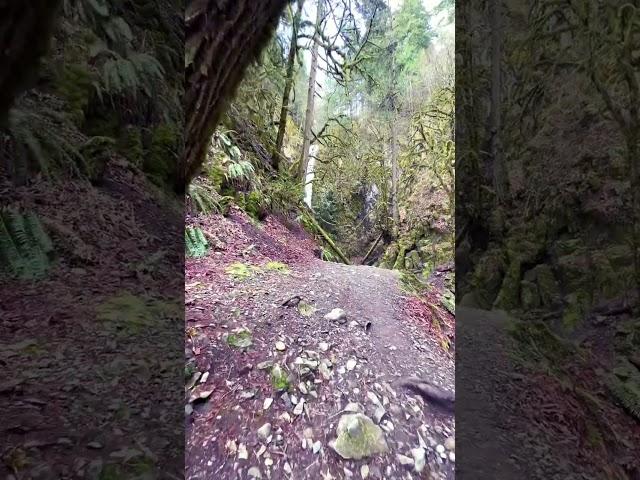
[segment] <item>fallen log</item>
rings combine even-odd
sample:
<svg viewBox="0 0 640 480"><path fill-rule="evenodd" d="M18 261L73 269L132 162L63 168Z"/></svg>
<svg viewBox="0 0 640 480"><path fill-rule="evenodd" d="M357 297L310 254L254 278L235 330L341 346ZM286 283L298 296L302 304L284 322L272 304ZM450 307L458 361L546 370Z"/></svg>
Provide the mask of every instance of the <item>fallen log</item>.
<svg viewBox="0 0 640 480"><path fill-rule="evenodd" d="M351 264L348 259L335 243L329 235L319 224L315 218L311 209L305 204L301 203L300 205L303 211L303 215L307 218L316 230L324 239L336 254L345 264L349 265Z"/></svg>
<svg viewBox="0 0 640 480"><path fill-rule="evenodd" d="M380 233L380 234L370 248L363 259L362 258L361 264L364 265L366 261L374 250L382 238L384 233L384 231Z"/></svg>

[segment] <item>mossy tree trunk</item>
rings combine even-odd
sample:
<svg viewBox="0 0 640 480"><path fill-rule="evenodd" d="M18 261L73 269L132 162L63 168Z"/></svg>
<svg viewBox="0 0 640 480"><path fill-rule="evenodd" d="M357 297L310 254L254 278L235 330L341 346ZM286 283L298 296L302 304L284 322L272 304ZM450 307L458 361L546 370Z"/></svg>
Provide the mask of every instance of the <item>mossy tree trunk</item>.
<svg viewBox="0 0 640 480"><path fill-rule="evenodd" d="M185 88L184 103L186 123L185 128L185 151L178 167L175 189L179 192L184 192L190 180L197 175L205 159L208 144L225 108L225 104L234 93L251 61L257 58L270 39L276 27L280 15L288 0L237 0L231 1L209 0L188 0L185 17Z"/></svg>
<svg viewBox="0 0 640 480"><path fill-rule="evenodd" d="M297 0L297 12L292 20L292 28L291 37L287 61L287 66L284 90L276 140L272 162L275 171L279 171L279 164L282 153L282 149L286 127L288 111L289 111L289 99L291 90L294 82L295 62L297 51L298 29L300 22L304 0Z"/></svg>

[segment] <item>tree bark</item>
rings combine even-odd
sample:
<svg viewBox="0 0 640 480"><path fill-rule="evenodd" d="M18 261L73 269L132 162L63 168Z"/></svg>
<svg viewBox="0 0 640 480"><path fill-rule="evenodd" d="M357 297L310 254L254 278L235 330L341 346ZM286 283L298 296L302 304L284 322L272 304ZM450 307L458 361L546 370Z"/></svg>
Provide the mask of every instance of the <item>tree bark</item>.
<svg viewBox="0 0 640 480"><path fill-rule="evenodd" d="M502 41L501 0L491 0L491 53L492 57L491 74L491 80L490 147L490 154L492 159L493 173L493 183L498 205L504 204L507 189L506 172L501 147L501 119L502 59Z"/></svg>
<svg viewBox="0 0 640 480"><path fill-rule="evenodd" d="M225 108L225 103L234 93L248 65L257 58L270 39L287 0L188 0L185 17L185 92L184 96L185 130L185 152L178 165L175 188L179 192L184 192L191 179L197 175L206 157L206 151L213 133Z"/></svg>
<svg viewBox="0 0 640 480"><path fill-rule="evenodd" d="M308 86L307 103L303 136L303 147L298 172L298 177L304 184L306 180L306 175L311 139L311 130L313 125L314 115L315 89L317 72L318 56L318 49L320 41L320 25L323 15L323 6L324 0L318 0L315 30L311 54L311 62L309 80Z"/></svg>
<svg viewBox="0 0 640 480"><path fill-rule="evenodd" d="M20 2L0 2L0 40L2 44L0 51L0 128L8 125L8 113L17 97L32 86L37 78L38 66L40 60L47 52L55 27L62 0L24 0Z"/></svg>
<svg viewBox="0 0 640 480"><path fill-rule="evenodd" d="M295 58L297 54L297 43L298 29L300 22L304 0L297 0L297 12L292 20L292 29L290 45L288 54L286 76L281 109L280 113L277 136L272 160L272 164L276 172L279 170L279 164L281 157L288 112L289 110L289 102L290 92L294 82L295 62Z"/></svg>
<svg viewBox="0 0 640 480"><path fill-rule="evenodd" d="M391 123L390 127L391 135L390 143L392 179L391 186L391 203L394 235L396 235L400 223L398 191L399 179L400 175L397 154L397 140L395 107L391 117Z"/></svg>

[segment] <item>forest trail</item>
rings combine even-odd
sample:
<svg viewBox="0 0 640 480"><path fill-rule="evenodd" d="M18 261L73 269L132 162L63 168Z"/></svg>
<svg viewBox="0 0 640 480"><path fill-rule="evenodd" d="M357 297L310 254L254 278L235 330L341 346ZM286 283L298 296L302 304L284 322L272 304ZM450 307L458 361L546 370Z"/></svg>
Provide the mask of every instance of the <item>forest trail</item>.
<svg viewBox="0 0 640 480"><path fill-rule="evenodd" d="M406 296L400 288L398 272L367 266L351 266L317 260L301 238L300 246L278 221L270 219L262 230L233 215L233 221L217 218L215 231L208 217L200 227L237 244L225 242L225 251L187 262L187 352L206 379L189 390L188 397L206 396L204 403L187 403L187 479L228 478L343 478L368 476L372 478L453 478L455 465L454 416L437 410L398 385L400 379L416 374L448 390L454 392L454 359L451 352L445 352L431 333L404 312ZM381 426L389 451L358 460L345 460L330 447L342 411L349 404ZM278 364L289 377L290 387L287 394L275 389L267 367ZM239 280L220 273L243 270L227 256L240 255L252 273ZM416 473L412 448L419 459L422 445L426 460L425 468ZM336 307L345 311L347 317L333 322L324 316ZM267 257L287 264L287 270L268 268ZM231 346L242 334L251 339L251 344L243 348ZM248 334L233 333L236 328L246 328ZM254 246L246 251L248 240Z"/></svg>

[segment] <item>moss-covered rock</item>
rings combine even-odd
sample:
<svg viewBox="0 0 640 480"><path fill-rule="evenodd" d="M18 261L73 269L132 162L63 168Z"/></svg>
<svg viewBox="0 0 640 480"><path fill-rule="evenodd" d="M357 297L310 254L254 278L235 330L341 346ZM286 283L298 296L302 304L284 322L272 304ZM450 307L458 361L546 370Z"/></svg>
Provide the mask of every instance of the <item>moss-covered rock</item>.
<svg viewBox="0 0 640 480"><path fill-rule="evenodd" d="M541 307L541 300L539 290L537 284L533 282L526 280L522 280L520 287L520 297L522 308L527 309L533 309Z"/></svg>
<svg viewBox="0 0 640 480"><path fill-rule="evenodd" d="M521 284L521 297L524 308L551 307L561 304L562 300L560 288L550 265L544 264L540 264L525 272L523 281ZM528 299L525 305L525 298Z"/></svg>
<svg viewBox="0 0 640 480"><path fill-rule="evenodd" d="M342 458L358 460L388 451L388 447L382 429L373 422L369 417L359 413L343 415L340 419L337 428L337 438L329 444Z"/></svg>
<svg viewBox="0 0 640 480"><path fill-rule="evenodd" d="M421 258L417 250L412 250L405 255L405 267L407 270L415 272L420 270L422 265Z"/></svg>
<svg viewBox="0 0 640 480"><path fill-rule="evenodd" d="M471 286L475 294L476 301L480 307L486 309L491 308L500 290L506 270L506 259L503 250L496 246L487 250L487 251L479 260L472 277Z"/></svg>
<svg viewBox="0 0 640 480"><path fill-rule="evenodd" d="M498 295L494 303L495 307L508 311L514 310L520 306L520 294L521 272L521 263L517 260L513 260L509 264Z"/></svg>
<svg viewBox="0 0 640 480"><path fill-rule="evenodd" d="M397 256L395 261L393 265L393 269L396 270L404 270L405 268L405 258L406 246L401 244L399 247Z"/></svg>

